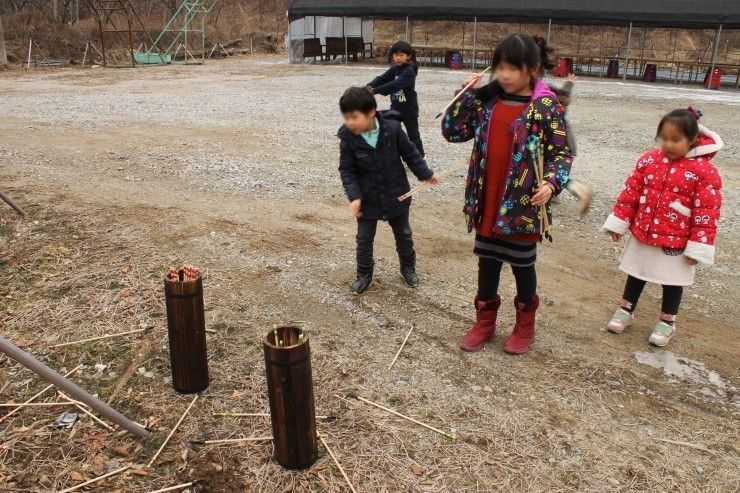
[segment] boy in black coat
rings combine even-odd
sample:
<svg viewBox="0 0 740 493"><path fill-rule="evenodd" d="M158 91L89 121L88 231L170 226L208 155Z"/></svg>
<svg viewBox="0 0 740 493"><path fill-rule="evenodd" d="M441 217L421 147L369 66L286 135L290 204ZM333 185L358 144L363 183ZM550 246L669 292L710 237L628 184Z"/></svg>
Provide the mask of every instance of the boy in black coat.
<svg viewBox="0 0 740 493"><path fill-rule="evenodd" d="M425 154L421 139L418 120L419 114L419 109L417 93L415 89L415 82L419 68L413 58L413 50L410 44L399 40L390 49L393 64L386 72L372 80L367 86L372 89L374 94L379 94L391 97L391 109L401 114L401 119L406 129L409 138L419 151L423 158Z"/></svg>
<svg viewBox="0 0 740 493"><path fill-rule="evenodd" d="M436 184L440 181L401 128L397 113L392 111L379 113L373 93L364 88L354 87L348 89L340 99L340 107L346 124L337 131L340 139L340 162L339 169L344 189L350 202L350 211L357 219L357 280L351 285L354 294L363 294L371 284L374 270L373 245L378 220L388 221L392 228L401 265L401 273L407 285L414 287L420 282L415 270L416 259L409 219L410 197L402 202L397 199L411 189L402 161L403 159L416 177L420 180Z"/></svg>

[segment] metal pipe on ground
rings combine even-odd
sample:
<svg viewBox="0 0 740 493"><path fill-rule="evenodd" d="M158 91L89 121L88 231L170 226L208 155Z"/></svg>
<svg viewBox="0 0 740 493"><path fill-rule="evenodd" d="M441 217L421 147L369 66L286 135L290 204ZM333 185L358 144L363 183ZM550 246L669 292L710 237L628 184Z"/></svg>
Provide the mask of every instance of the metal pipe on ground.
<svg viewBox="0 0 740 493"><path fill-rule="evenodd" d="M62 390L74 399L86 404L124 429L142 438L148 437L150 433L146 428L128 419L122 414L90 394L52 369L43 364L30 354L22 350L6 339L0 336L0 351Z"/></svg>

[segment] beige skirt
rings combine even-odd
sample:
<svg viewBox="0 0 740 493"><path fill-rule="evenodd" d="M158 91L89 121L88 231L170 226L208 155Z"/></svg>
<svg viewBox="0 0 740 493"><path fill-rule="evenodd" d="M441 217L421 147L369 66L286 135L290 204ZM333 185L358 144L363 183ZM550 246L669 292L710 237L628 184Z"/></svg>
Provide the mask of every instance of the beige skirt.
<svg viewBox="0 0 740 493"><path fill-rule="evenodd" d="M680 286L688 286L693 284L695 275L695 266L689 264L689 259L677 250L665 250L660 247L644 244L630 235L621 257L620 270L638 279L663 285Z"/></svg>

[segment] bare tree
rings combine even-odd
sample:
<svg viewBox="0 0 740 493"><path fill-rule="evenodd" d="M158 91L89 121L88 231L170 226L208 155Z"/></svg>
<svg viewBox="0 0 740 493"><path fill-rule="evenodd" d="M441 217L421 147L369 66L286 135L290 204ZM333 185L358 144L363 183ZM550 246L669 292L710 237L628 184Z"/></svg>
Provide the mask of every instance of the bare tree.
<svg viewBox="0 0 740 493"><path fill-rule="evenodd" d="M0 67L8 64L7 56L5 46L3 28L2 24L2 20L0 17Z"/></svg>

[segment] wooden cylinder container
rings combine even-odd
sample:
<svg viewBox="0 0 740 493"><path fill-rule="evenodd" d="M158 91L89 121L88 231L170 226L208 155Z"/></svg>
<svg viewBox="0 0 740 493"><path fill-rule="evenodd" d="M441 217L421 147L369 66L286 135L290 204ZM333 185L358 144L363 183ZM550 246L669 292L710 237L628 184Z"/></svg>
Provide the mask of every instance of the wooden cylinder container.
<svg viewBox="0 0 740 493"><path fill-rule="evenodd" d="M316 460L318 456L315 409L308 335L296 327L279 327L265 334L263 341L267 382L272 424L275 459L284 467L291 469L305 468L311 466Z"/></svg>
<svg viewBox="0 0 740 493"><path fill-rule="evenodd" d="M164 283L167 313L172 383L175 390L182 393L195 393L206 389L209 384L202 277L198 275L196 279L184 281L165 279ZM179 279L183 278L182 271Z"/></svg>

